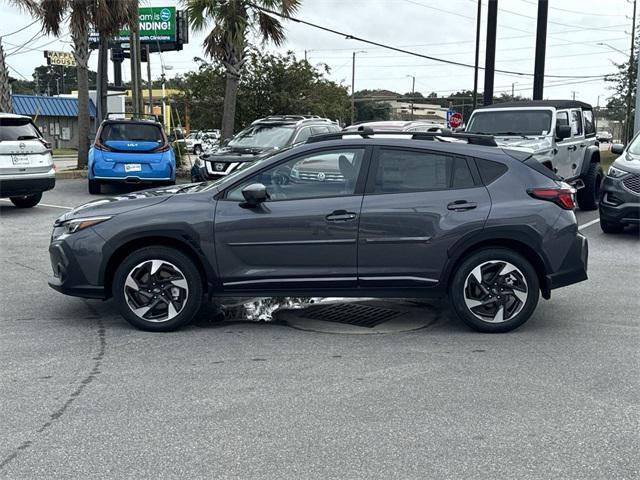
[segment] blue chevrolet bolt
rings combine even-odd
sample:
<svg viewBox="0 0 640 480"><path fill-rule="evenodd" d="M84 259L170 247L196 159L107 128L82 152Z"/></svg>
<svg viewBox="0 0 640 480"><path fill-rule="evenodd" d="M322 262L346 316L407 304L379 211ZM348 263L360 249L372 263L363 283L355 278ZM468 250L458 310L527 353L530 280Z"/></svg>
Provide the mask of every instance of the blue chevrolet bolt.
<svg viewBox="0 0 640 480"><path fill-rule="evenodd" d="M89 152L88 165L88 172L89 194L99 194L103 183L122 183L168 185L175 185L176 171L176 162L174 153L160 123L156 121L141 119L108 119L103 122L98 129L94 143Z"/></svg>

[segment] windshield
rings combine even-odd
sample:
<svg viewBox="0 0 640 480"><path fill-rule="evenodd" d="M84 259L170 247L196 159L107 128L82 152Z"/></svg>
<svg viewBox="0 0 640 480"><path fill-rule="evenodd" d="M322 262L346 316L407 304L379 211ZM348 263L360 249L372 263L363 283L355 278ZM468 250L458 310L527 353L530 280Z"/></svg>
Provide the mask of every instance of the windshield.
<svg viewBox="0 0 640 480"><path fill-rule="evenodd" d="M157 142L159 143L163 141L162 131L158 126L151 124L129 123L116 123L112 124L106 124L103 128L101 135L101 141L140 141Z"/></svg>
<svg viewBox="0 0 640 480"><path fill-rule="evenodd" d="M4 118L0 120L0 141L13 141L37 139L41 137L33 124L32 124L30 119L14 118Z"/></svg>
<svg viewBox="0 0 640 480"><path fill-rule="evenodd" d="M640 133L633 138L631 142L627 148L627 153L629 153L635 155L640 155Z"/></svg>
<svg viewBox="0 0 640 480"><path fill-rule="evenodd" d="M552 112L548 110L514 110L495 111L491 110L474 112L466 131L470 133L497 135L547 135L551 130Z"/></svg>
<svg viewBox="0 0 640 480"><path fill-rule="evenodd" d="M294 132L293 126L275 125L254 125L240 132L229 142L228 146L234 148L258 148L262 149L273 148L283 148L289 141Z"/></svg>

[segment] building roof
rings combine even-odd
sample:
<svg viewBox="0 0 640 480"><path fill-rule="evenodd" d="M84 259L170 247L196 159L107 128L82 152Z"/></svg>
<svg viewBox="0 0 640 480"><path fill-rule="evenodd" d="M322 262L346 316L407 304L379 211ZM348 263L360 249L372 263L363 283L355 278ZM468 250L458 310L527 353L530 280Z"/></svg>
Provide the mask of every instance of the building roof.
<svg viewBox="0 0 640 480"><path fill-rule="evenodd" d="M28 95L19 95L17 94L12 96L13 106L13 110L16 114L32 116L63 117L78 117L78 99L74 97L56 97ZM90 117L96 117L96 110L95 106L91 100L89 100L89 113Z"/></svg>
<svg viewBox="0 0 640 480"><path fill-rule="evenodd" d="M479 109L506 108L538 107L551 107L560 109L571 108L579 108L589 110L593 109L591 105L584 102L573 100L528 100L526 101L518 101L492 104L487 106L479 107Z"/></svg>

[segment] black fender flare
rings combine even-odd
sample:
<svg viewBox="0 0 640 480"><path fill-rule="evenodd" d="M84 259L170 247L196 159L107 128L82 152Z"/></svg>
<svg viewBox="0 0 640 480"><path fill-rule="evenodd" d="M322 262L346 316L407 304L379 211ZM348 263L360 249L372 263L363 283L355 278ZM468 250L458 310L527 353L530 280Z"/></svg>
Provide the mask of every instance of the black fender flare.
<svg viewBox="0 0 640 480"><path fill-rule="evenodd" d="M591 163L600 163L600 153L599 148L595 145L589 145L585 150L584 154L582 167L581 169L580 176L586 175L590 167Z"/></svg>

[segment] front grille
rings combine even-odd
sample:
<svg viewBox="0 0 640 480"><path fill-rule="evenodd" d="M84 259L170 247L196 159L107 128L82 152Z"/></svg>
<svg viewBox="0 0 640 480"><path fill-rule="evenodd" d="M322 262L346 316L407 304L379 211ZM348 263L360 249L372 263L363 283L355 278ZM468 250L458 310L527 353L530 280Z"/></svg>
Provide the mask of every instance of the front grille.
<svg viewBox="0 0 640 480"><path fill-rule="evenodd" d="M634 193L640 194L640 174L634 174L625 178L622 182L625 188Z"/></svg>
<svg viewBox="0 0 640 480"><path fill-rule="evenodd" d="M404 315L406 312L399 310L395 310L365 305L350 303L352 304L336 304L313 306L307 308L304 313L304 317L311 319L347 324L369 328L373 328L396 317Z"/></svg>

